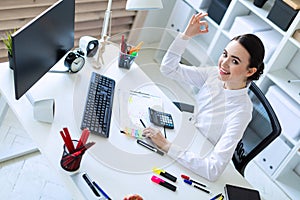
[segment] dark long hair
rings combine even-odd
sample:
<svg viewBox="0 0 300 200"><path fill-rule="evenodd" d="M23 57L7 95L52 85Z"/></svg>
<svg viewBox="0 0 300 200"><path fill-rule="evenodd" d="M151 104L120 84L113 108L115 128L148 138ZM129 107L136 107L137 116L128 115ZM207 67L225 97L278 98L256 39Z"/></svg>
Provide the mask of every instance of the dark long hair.
<svg viewBox="0 0 300 200"><path fill-rule="evenodd" d="M256 35L252 34L246 34L238 36L237 36L232 39L238 42L247 50L250 55L249 66L247 67L252 68L256 68L257 70L252 76L248 77L247 82L249 82L253 80L258 80L259 78L263 73L264 68L264 64L263 59L264 59L265 51L264 46L261 40Z"/></svg>

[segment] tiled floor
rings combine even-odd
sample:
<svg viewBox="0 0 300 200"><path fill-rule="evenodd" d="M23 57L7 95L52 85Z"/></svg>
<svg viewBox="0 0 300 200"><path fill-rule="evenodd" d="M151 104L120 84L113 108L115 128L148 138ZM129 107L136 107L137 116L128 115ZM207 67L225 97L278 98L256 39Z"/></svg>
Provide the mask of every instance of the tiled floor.
<svg viewBox="0 0 300 200"><path fill-rule="evenodd" d="M72 198L69 193L64 188L64 184L56 174L52 173L47 161L36 148L34 144L15 117L11 110L8 110L5 119L1 122L0 131L0 195L0 199L13 200L23 200L27 199L34 200L59 200L64 199L68 200ZM22 150L27 154L22 156ZM10 160L4 161L6 156ZM14 158L16 154L18 157Z"/></svg>

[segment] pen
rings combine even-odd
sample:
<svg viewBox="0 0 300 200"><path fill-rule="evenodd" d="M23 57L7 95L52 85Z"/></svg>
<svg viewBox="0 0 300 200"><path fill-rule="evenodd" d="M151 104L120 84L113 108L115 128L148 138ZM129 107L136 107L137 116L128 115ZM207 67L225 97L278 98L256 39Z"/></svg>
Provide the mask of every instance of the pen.
<svg viewBox="0 0 300 200"><path fill-rule="evenodd" d="M151 179L153 182L163 186L173 191L176 191L176 186L173 185L161 179L154 175L153 175Z"/></svg>
<svg viewBox="0 0 300 200"><path fill-rule="evenodd" d="M146 126L142 120L141 118L140 121L144 128L146 128Z"/></svg>
<svg viewBox="0 0 300 200"><path fill-rule="evenodd" d="M100 187L94 180L93 182L94 186L100 191L107 200L111 200L111 199Z"/></svg>
<svg viewBox="0 0 300 200"><path fill-rule="evenodd" d="M136 46L131 48L129 52L129 54L132 54L134 52L138 52L141 48L142 44L143 46L143 41L142 41Z"/></svg>
<svg viewBox="0 0 300 200"><path fill-rule="evenodd" d="M218 194L209 200L216 200L222 196L222 193L221 193L219 194Z"/></svg>
<svg viewBox="0 0 300 200"><path fill-rule="evenodd" d="M137 143L146 148L152 151L161 155L162 157L164 154L165 153L156 148L141 140L137 139Z"/></svg>
<svg viewBox="0 0 300 200"><path fill-rule="evenodd" d="M167 138L165 125L163 128L164 132L165 138Z"/></svg>
<svg viewBox="0 0 300 200"><path fill-rule="evenodd" d="M181 176L182 178L190 181L203 187L207 187L207 186L194 180L190 179L190 177L186 175L182 174Z"/></svg>
<svg viewBox="0 0 300 200"><path fill-rule="evenodd" d="M125 37L126 36L122 35L121 44L121 52L126 54L127 52L126 53L127 49L127 45L125 41Z"/></svg>
<svg viewBox="0 0 300 200"><path fill-rule="evenodd" d="M164 170L159 169L157 168L153 168L152 171L157 174L162 176L174 182L176 182L177 178L174 176L170 174Z"/></svg>
<svg viewBox="0 0 300 200"><path fill-rule="evenodd" d="M209 191L198 186L192 183L190 180L184 179L184 182L202 191L206 193L210 194L210 191Z"/></svg>
<svg viewBox="0 0 300 200"><path fill-rule="evenodd" d="M97 197L100 197L100 194L99 194L90 180L90 179L86 173L82 175L83 178L86 182L90 188Z"/></svg>

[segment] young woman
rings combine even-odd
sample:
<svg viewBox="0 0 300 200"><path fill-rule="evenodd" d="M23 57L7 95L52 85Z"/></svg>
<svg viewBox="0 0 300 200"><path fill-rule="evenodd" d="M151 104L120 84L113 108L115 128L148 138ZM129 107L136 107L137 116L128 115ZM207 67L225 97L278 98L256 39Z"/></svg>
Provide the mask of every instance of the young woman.
<svg viewBox="0 0 300 200"><path fill-rule="evenodd" d="M207 14L199 13L192 17L184 32L175 39L169 48L162 62L161 71L165 76L187 83L199 89L195 97L198 109L197 108L195 125L200 133L206 136L214 146L213 150L203 158L197 154L186 150L168 141L159 130L151 127L143 129L143 134L150 138L155 144L178 162L201 176L211 181L215 181L223 172L233 155L234 151L246 128L251 119L252 109L252 103L247 93L249 84L253 80L258 80L259 76L263 73L264 65L263 61L264 57L264 48L263 44L259 38L252 34L247 34L235 37L228 43L219 59L217 67L193 67L180 64L180 60L190 38L199 34L203 34L208 32L208 26L207 22L202 20Z"/></svg>

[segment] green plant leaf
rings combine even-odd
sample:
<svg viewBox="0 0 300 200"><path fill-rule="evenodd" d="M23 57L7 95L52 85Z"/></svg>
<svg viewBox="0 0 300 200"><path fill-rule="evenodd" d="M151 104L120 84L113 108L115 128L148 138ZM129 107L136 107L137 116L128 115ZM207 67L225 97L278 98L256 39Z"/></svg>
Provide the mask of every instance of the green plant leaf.
<svg viewBox="0 0 300 200"><path fill-rule="evenodd" d="M10 31L6 32L6 38L4 38L2 39L4 44L5 44L5 45L7 49L9 54L12 55L12 38L11 36L16 30L12 31Z"/></svg>

